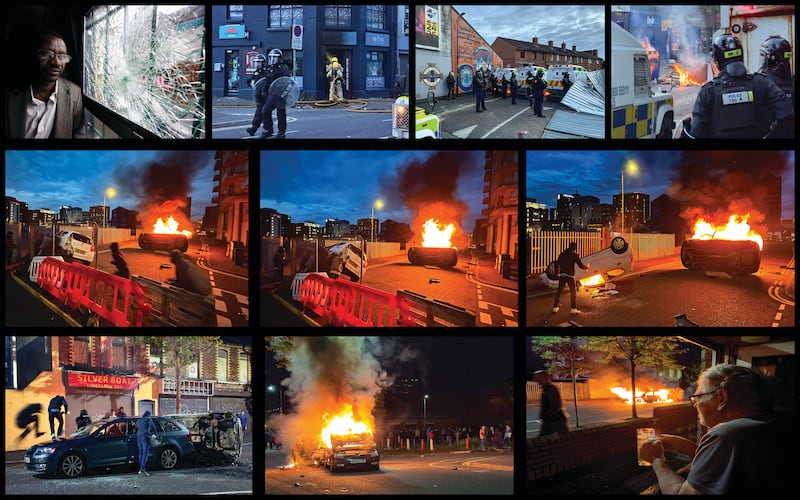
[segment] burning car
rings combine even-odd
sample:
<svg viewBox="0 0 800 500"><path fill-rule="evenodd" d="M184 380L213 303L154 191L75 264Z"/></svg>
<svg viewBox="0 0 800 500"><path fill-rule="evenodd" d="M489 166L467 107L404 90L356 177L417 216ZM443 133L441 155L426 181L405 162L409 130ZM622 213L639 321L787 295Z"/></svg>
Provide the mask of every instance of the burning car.
<svg viewBox="0 0 800 500"><path fill-rule="evenodd" d="M379 470L380 464L380 456L371 433L367 432L358 434L331 435L331 447L320 447L313 456L315 464L324 466L332 472L360 469Z"/></svg>
<svg viewBox="0 0 800 500"><path fill-rule="evenodd" d="M153 232L149 233L143 233L139 236L138 241L139 247L143 249L153 250L170 251L176 249L186 253L189 245L188 238L192 235L191 231L185 230L178 230L179 223L170 215L165 222L160 216L153 225Z"/></svg>
<svg viewBox="0 0 800 500"><path fill-rule="evenodd" d="M176 421L188 429L191 441L194 447L196 461L201 463L217 465L224 465L236 463L242 453L244 435L240 419L232 412L210 412L208 413L184 414L167 415L167 417Z"/></svg>
<svg viewBox="0 0 800 500"><path fill-rule="evenodd" d="M749 215L742 216L732 215L725 226L714 226L701 218L695 224L693 238L685 240L681 247L681 263L690 270L716 271L747 275L757 272L760 266L763 241L761 236L752 231L747 223Z"/></svg>
<svg viewBox="0 0 800 500"><path fill-rule="evenodd" d="M451 245L451 238L456 229L453 224L444 225L433 219L429 219L423 224L422 245L418 247L410 247L407 252L407 256L410 263L416 265L433 265L443 267L455 267L458 261L458 252L457 248Z"/></svg>
<svg viewBox="0 0 800 500"><path fill-rule="evenodd" d="M589 265L589 269L585 270L576 266L575 279L579 282L579 286L598 286L612 278L632 271L632 253L630 246L624 238L618 236L613 238L609 247L584 257L580 260L585 264ZM540 275L541 281L551 289L557 289L559 277L556 271L556 262L552 261L548 266L545 272Z"/></svg>

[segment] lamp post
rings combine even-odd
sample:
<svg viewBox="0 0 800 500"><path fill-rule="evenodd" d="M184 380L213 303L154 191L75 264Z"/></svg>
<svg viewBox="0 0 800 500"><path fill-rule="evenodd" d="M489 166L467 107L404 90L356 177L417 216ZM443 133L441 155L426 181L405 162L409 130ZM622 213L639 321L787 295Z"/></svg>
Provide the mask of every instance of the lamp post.
<svg viewBox="0 0 800 500"><path fill-rule="evenodd" d="M114 188L109 188L104 192L103 211L103 229L107 228L106 227L106 218L107 220L106 213L107 212L106 205L106 199L115 196L116 192L115 192Z"/></svg>
<svg viewBox="0 0 800 500"><path fill-rule="evenodd" d="M624 174L627 169L631 173L635 173L638 167L632 160L627 163L625 168L621 172L621 235L624 239L624 219L625 215L624 208Z"/></svg>
<svg viewBox="0 0 800 500"><path fill-rule="evenodd" d="M376 206L379 210L383 207L383 203L382 200L378 199L373 203L370 221L371 229L371 236L370 241L374 243L374 213Z"/></svg>
<svg viewBox="0 0 800 500"><path fill-rule="evenodd" d="M423 398L423 433L424 433L423 437L423 441L427 439L427 401L429 397L430 396L426 394Z"/></svg>
<svg viewBox="0 0 800 500"><path fill-rule="evenodd" d="M276 389L279 393L279 413L283 414L282 407L282 390L279 386L277 389L275 385L270 385L266 388L271 392L276 392Z"/></svg>

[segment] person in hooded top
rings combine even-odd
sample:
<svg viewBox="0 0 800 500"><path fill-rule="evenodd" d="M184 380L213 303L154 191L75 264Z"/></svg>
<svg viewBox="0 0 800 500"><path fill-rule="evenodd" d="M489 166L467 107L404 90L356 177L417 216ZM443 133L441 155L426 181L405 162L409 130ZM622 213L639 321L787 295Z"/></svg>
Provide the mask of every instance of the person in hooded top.
<svg viewBox="0 0 800 500"><path fill-rule="evenodd" d="M150 437L156 435L157 429L151 417L150 411L145 411L145 412L138 422L137 435L137 442L138 446L140 467L138 473L146 476L150 476L146 469L150 446Z"/></svg>

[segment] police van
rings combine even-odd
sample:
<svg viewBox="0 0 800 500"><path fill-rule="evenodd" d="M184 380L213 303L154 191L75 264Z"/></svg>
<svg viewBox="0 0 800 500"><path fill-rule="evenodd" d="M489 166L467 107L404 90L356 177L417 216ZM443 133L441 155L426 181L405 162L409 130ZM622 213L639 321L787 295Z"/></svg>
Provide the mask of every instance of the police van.
<svg viewBox="0 0 800 500"><path fill-rule="evenodd" d="M560 65L550 66L545 75L547 86L544 96L549 100L560 100L564 95L563 79L565 74L569 73L570 79L573 84L579 81L588 82L588 71L583 66L572 64Z"/></svg>
<svg viewBox="0 0 800 500"><path fill-rule="evenodd" d="M662 139L671 139L674 127L674 113L673 98L671 94L651 87L650 72L650 64L645 50L636 38L616 23L611 22L612 59L610 96L611 110L611 139L657 138Z"/></svg>

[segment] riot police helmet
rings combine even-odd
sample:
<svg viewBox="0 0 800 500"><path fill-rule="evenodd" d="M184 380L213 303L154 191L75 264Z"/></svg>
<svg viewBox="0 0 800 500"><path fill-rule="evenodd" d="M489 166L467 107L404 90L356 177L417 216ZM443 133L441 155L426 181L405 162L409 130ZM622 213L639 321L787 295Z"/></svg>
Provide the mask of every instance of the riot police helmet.
<svg viewBox="0 0 800 500"><path fill-rule="evenodd" d="M268 53L267 58L269 65L274 65L280 63L282 60L282 53L279 49L275 48Z"/></svg>
<svg viewBox="0 0 800 500"><path fill-rule="evenodd" d="M256 69L259 69L263 67L266 63L266 57L262 54L257 54L253 59L253 64Z"/></svg>
<svg viewBox="0 0 800 500"><path fill-rule="evenodd" d="M544 69L543 71L540 67L537 72L537 76L541 78L544 74Z"/></svg>
<svg viewBox="0 0 800 500"><path fill-rule="evenodd" d="M743 64L743 52L742 45L739 39L732 35L728 34L722 34L715 39L713 43L713 51L712 56L715 63L720 71L725 70L728 65L737 62Z"/></svg>
<svg viewBox="0 0 800 500"><path fill-rule="evenodd" d="M760 71L765 72L769 71L783 78L788 79L792 79L791 70L792 47L789 41L778 35L774 35L767 38L760 46Z"/></svg>

